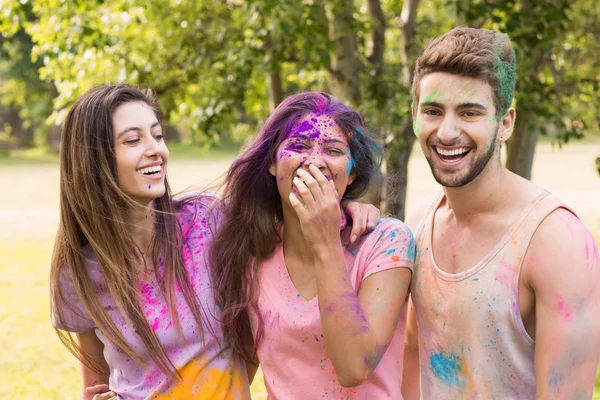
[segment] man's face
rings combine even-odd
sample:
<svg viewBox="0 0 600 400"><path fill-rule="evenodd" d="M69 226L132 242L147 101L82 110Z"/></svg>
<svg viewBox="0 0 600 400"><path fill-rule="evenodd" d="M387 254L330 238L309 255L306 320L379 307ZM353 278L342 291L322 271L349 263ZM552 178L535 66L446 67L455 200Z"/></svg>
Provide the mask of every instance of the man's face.
<svg viewBox="0 0 600 400"><path fill-rule="evenodd" d="M413 110L414 129L422 149L437 182L445 187L459 187L470 183L482 172L499 148L497 142L507 140L504 138L498 139L500 124L496 117L492 87L482 80L441 72L427 74L421 81L418 106Z"/></svg>

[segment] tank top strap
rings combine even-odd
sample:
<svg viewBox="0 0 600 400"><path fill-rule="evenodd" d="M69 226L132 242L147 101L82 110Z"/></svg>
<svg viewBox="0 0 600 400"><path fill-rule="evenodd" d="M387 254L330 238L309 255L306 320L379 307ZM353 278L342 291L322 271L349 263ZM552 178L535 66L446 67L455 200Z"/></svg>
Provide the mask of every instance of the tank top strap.
<svg viewBox="0 0 600 400"><path fill-rule="evenodd" d="M444 192L442 190L436 197L434 201L431 204L426 214L422 217L417 229L414 233L415 237L418 243L423 239L422 235L429 227L430 223L432 219L432 215L439 206L444 196Z"/></svg>
<svg viewBox="0 0 600 400"><path fill-rule="evenodd" d="M570 212L577 216L575 212L567 206L557 197L546 191L544 191L532 204L527 212L526 211L511 229L513 235L513 239L518 241L521 246L528 247L535 232L542 222L553 212L559 208L565 208Z"/></svg>

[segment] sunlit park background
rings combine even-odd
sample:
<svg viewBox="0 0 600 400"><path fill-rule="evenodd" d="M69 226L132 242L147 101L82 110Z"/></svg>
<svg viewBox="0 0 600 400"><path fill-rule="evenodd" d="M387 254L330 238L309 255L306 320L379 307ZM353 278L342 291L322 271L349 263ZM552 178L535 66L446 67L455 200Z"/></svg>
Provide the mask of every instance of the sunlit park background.
<svg viewBox="0 0 600 400"><path fill-rule="evenodd" d="M49 323L48 270L58 219L58 144L65 113L76 98L96 84L122 82L155 88L166 115L168 142L172 152L168 175L176 192L190 187L203 188L223 173L242 145L254 136L265 117L286 95L302 90L326 90L357 108L386 148L383 180L372 196L386 213L401 218L425 196L439 191L413 138L409 91L414 61L429 39L459 24L510 32L518 57L518 82L515 99L518 115L516 128L504 155L508 168L557 194L576 211L600 242L600 103L600 3L595 0L277 0L156 0L138 1L0 0L0 217L0 399L79 399L80 381L77 362L61 345ZM255 400L267 398L259 375L252 388ZM594 398L600 399L600 380Z"/></svg>

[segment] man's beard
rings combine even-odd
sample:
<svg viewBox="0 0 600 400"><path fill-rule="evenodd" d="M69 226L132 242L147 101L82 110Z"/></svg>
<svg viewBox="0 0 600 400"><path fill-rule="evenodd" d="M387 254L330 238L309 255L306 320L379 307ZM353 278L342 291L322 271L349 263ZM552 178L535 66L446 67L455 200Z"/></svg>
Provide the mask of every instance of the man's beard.
<svg viewBox="0 0 600 400"><path fill-rule="evenodd" d="M484 169L492 157L496 149L497 135L498 130L494 135L492 142L489 146L489 149L478 159L474 163L470 169L466 174L456 176L451 174L439 173L436 168L438 168L431 159L431 157L426 157L427 161L429 164L433 175L436 181L441 185L445 187L460 187L468 184L474 180Z"/></svg>

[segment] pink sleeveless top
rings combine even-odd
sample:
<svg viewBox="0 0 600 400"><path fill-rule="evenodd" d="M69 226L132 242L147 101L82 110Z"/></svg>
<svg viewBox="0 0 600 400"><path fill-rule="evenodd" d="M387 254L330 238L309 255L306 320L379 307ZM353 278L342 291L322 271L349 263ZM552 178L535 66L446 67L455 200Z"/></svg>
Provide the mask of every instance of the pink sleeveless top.
<svg viewBox="0 0 600 400"><path fill-rule="evenodd" d="M432 247L432 226L435 213L443 198L443 194L434 203L422 221L416 235L417 251L412 284L412 295L418 322L421 377L421 394L423 399L535 399L534 349L535 343L525 330L520 313L518 297L518 285L521 266L532 237L541 222L558 207L567 208L554 196L545 192L524 210L518 219L501 240L479 263L460 273L452 274L442 271L434 261Z"/></svg>

